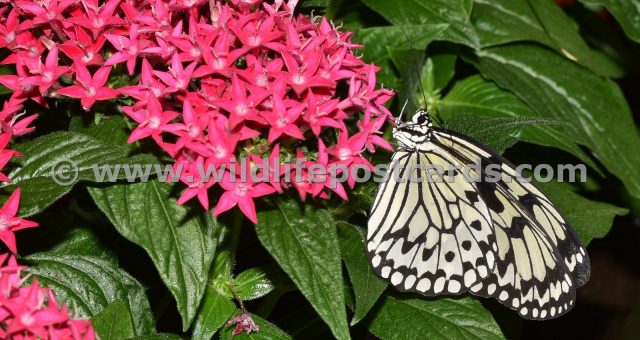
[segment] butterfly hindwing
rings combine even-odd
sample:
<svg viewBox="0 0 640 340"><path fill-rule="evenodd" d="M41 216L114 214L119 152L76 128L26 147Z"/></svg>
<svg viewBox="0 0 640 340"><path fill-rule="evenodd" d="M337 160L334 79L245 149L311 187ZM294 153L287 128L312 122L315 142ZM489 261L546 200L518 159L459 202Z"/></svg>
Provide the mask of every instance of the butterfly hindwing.
<svg viewBox="0 0 640 340"><path fill-rule="evenodd" d="M453 181L432 181L416 176L415 169L427 169L434 165L447 166L451 161L450 157L438 150L411 152L399 150L394 154L386 180L379 188L368 223L367 252L375 273L389 280L400 291L413 291L430 296L438 294L460 294L489 276L495 267L496 249L495 238L491 225L490 212L481 198L474 183L465 180L461 172L453 173Z"/></svg>

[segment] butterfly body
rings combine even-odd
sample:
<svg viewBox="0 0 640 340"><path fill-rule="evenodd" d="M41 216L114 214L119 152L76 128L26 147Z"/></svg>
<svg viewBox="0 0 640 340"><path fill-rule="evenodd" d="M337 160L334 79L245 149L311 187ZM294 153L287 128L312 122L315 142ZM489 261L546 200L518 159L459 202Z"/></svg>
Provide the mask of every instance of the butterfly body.
<svg viewBox="0 0 640 340"><path fill-rule="evenodd" d="M469 292L476 295L495 298L506 306L518 311L522 317L530 319L545 319L559 316L567 312L574 304L576 288L587 282L590 272L589 258L575 233L553 203L533 184L522 181L511 163L482 144L466 136L434 127L426 110L418 110L410 122L397 122L393 134L399 146L393 156L389 171L395 171L398 176L391 176L380 186L368 221L367 252L374 271L387 280L398 290L416 292L426 296L453 295ZM412 181L401 179L411 173L417 164L420 172L426 167L446 168L449 175L437 181L424 180ZM484 169L487 164L499 170L500 177L490 182ZM480 170L466 170L469 164L480 163ZM469 180L474 175L480 180Z"/></svg>

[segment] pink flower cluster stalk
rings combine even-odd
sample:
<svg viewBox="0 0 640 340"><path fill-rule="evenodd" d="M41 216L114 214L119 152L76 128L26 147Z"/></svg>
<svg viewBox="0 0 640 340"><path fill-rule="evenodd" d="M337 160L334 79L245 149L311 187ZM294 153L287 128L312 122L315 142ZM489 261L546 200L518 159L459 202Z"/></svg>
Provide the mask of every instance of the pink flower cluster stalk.
<svg viewBox="0 0 640 340"><path fill-rule="evenodd" d="M122 111L138 124L129 137L130 144L149 137L187 171L180 179L186 186L178 203L196 198L205 209L210 208L209 195L216 186L223 190L213 211L216 216L236 206L253 222L257 222L254 199L294 187L301 197L327 198L332 194L348 200L347 189L341 184L335 186L312 179L306 170L298 170L293 185L280 183L285 174L271 175L268 183L239 182L228 172L221 183L201 180L198 170L211 166L240 167L235 161L243 157L256 160L268 155L280 166L287 157L305 159L305 165L344 166L350 171L355 166L372 166L366 158L378 148L392 149L379 133L389 113L382 105L392 97L392 91L376 88L376 66L365 63L353 53L359 46L351 42L349 32L342 32L324 18L310 18L293 14L296 1L232 0L228 1L204 0L41 0L37 1L14 1L0 4L0 45L11 52L2 64L15 64L17 75L0 75L0 82L14 91L9 109L27 99L46 105L44 98L65 96L79 99L83 108L88 111L99 101L130 97L133 104L122 107ZM17 133L24 133L33 116L17 120L13 117L6 125ZM112 88L109 76L131 76L129 85ZM350 177L347 185L353 189L355 181Z"/></svg>

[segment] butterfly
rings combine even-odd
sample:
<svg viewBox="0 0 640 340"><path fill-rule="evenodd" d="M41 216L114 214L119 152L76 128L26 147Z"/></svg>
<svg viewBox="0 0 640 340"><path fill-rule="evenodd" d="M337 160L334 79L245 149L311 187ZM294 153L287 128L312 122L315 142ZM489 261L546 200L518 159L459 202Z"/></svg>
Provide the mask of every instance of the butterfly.
<svg viewBox="0 0 640 340"><path fill-rule="evenodd" d="M416 292L425 296L456 295L468 292L477 296L494 298L504 305L517 311L523 318L541 320L555 318L568 312L575 303L576 288L585 284L590 276L590 263L588 255L575 232L550 199L534 184L522 180L512 163L476 140L464 135L433 126L429 113L420 108L407 123L397 119L392 133L398 145L386 175L386 181L380 185L369 216L366 247L369 260L375 273L388 281L399 291ZM424 169L430 166L447 169L448 175L440 180L406 180L414 169ZM464 170L467 165L481 163L475 174L481 180L473 181ZM489 182L485 169L490 164L501 176Z"/></svg>

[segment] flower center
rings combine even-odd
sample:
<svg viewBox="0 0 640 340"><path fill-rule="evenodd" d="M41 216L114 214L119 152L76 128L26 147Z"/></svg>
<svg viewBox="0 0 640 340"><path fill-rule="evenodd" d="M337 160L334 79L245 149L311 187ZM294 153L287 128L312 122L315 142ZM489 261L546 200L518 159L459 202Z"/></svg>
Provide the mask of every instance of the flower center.
<svg viewBox="0 0 640 340"><path fill-rule="evenodd" d="M86 93L88 97L93 97L95 96L97 91L96 91L95 87L91 86L90 86L86 88Z"/></svg>
<svg viewBox="0 0 640 340"><path fill-rule="evenodd" d="M26 314L21 315L20 319L23 325L28 326L34 325L35 319L31 314L32 313L24 313Z"/></svg>
<svg viewBox="0 0 640 340"><path fill-rule="evenodd" d="M221 58L215 58L212 65L214 69L218 70L222 70L225 67L226 63L225 59Z"/></svg>
<svg viewBox="0 0 640 340"><path fill-rule="evenodd" d="M339 159L344 161L352 157L352 153L350 149L346 148L343 148L339 150L338 155Z"/></svg>
<svg viewBox="0 0 640 340"><path fill-rule="evenodd" d="M296 85L302 85L306 82L306 78L301 74L296 74L292 76L292 82Z"/></svg>
<svg viewBox="0 0 640 340"><path fill-rule="evenodd" d="M284 117L279 117L279 118L276 123L277 127L282 128L283 128L289 124L288 119Z"/></svg>
<svg viewBox="0 0 640 340"><path fill-rule="evenodd" d="M261 43L261 38L258 36L251 36L248 40L248 45L254 47L256 47L260 45Z"/></svg>
<svg viewBox="0 0 640 340"><path fill-rule="evenodd" d="M15 39L16 35L14 31L13 31L6 34L4 39L6 43L10 43L11 42Z"/></svg>
<svg viewBox="0 0 640 340"><path fill-rule="evenodd" d="M224 147L217 145L218 146L214 146L211 148L214 154L214 157L218 159L222 159L226 157L228 153L226 149Z"/></svg>
<svg viewBox="0 0 640 340"><path fill-rule="evenodd" d="M89 51L90 52L86 52L82 59L86 63L90 62L94 57L94 53Z"/></svg>
<svg viewBox="0 0 640 340"><path fill-rule="evenodd" d="M101 28L104 24L104 20L102 18L98 17L93 21L93 27L97 29L97 28Z"/></svg>
<svg viewBox="0 0 640 340"><path fill-rule="evenodd" d="M242 103L241 103L236 106L236 108L237 114L243 116L247 115L249 111L249 108L246 104Z"/></svg>
<svg viewBox="0 0 640 340"><path fill-rule="evenodd" d="M44 73L43 71L42 77L45 82L51 82L53 79L53 72L49 71L45 71Z"/></svg>
<svg viewBox="0 0 640 340"><path fill-rule="evenodd" d="M263 74L257 76L256 79L256 84L261 87L266 87L267 85L267 79L268 81L266 74L263 73Z"/></svg>
<svg viewBox="0 0 640 340"><path fill-rule="evenodd" d="M192 57L196 57L196 58L200 56L201 54L201 53L200 49L196 47L192 47L190 50L190 54Z"/></svg>
<svg viewBox="0 0 640 340"><path fill-rule="evenodd" d="M242 197L247 195L251 188L251 186L244 183L239 183L235 186L234 190L234 194L235 194Z"/></svg>
<svg viewBox="0 0 640 340"><path fill-rule="evenodd" d="M153 129L157 129L161 124L161 120L157 117L151 117L149 120L149 126Z"/></svg>
<svg viewBox="0 0 640 340"><path fill-rule="evenodd" d="M190 124L187 125L188 134L191 138L195 138L196 137L200 134L200 130L198 126L195 125L190 123Z"/></svg>

